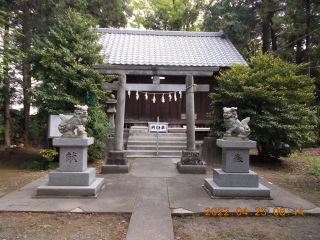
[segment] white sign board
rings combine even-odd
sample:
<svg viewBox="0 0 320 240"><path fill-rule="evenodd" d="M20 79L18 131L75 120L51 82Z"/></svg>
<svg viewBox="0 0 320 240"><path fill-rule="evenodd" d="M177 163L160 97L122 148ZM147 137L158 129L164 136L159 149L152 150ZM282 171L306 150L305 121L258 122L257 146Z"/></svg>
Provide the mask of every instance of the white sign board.
<svg viewBox="0 0 320 240"><path fill-rule="evenodd" d="M149 122L148 125L149 132L166 132L167 134L168 130L168 123L166 122Z"/></svg>
<svg viewBox="0 0 320 240"><path fill-rule="evenodd" d="M61 137L62 134L59 132L58 127L61 122L59 115L55 114L51 114L49 115L48 124L48 138L57 138ZM62 114L68 119L69 119L74 116L72 115L74 114Z"/></svg>

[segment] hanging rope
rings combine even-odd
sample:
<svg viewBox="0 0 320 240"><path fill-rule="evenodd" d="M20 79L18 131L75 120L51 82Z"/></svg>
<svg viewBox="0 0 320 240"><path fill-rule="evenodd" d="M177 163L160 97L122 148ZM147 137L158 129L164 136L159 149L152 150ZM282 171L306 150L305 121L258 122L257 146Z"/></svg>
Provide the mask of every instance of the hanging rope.
<svg viewBox="0 0 320 240"><path fill-rule="evenodd" d="M153 95L152 101L155 103L156 100L155 95L162 95L161 102L165 103L165 99L164 95L168 95L170 103L172 98L170 94L174 94L174 100L177 101L177 97L176 95L177 91L165 92L161 92L157 93L144 91L132 90L135 91L136 91L136 100L140 99L139 98L139 93L145 94L145 100L148 100L148 94ZM196 90L197 84L193 84L187 87L186 86L186 93L194 93ZM125 86L125 85L118 81L114 82L119 85L124 89L127 90ZM129 87L128 92L128 97L130 98L131 93L131 89ZM181 99L182 97L182 90L178 91ZM192 92L188 92L187 90L193 87L193 91Z"/></svg>
<svg viewBox="0 0 320 240"><path fill-rule="evenodd" d="M196 91L197 85L198 84L193 84L187 87L186 88L186 93L194 93ZM189 92L187 90L191 88L193 87L193 91Z"/></svg>

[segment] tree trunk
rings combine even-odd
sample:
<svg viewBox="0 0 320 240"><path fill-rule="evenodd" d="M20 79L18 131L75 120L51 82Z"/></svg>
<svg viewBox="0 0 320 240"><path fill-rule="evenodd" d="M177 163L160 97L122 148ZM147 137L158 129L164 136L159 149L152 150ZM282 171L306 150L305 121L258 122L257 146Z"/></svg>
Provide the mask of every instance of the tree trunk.
<svg viewBox="0 0 320 240"><path fill-rule="evenodd" d="M4 84L4 99L3 103L4 109L4 124L5 128L4 137L4 146L5 146L9 147L11 143L10 140L10 83L8 66L5 66L5 70L4 71L5 75ZM6 25L5 28L4 41L4 45L7 45L9 40L9 31L10 29L8 25Z"/></svg>
<svg viewBox="0 0 320 240"><path fill-rule="evenodd" d="M299 64L303 62L302 49L302 43L301 41L297 41L296 48L296 63Z"/></svg>
<svg viewBox="0 0 320 240"><path fill-rule="evenodd" d="M275 37L275 34L272 28L272 17L274 16L275 10L270 9L271 6L273 6L273 4L271 0L263 0L262 3L262 49L262 53L264 54L268 51L270 50L270 38L273 45L274 46L275 46L272 37ZM270 32L271 34L271 39L270 36Z"/></svg>
<svg viewBox="0 0 320 240"><path fill-rule="evenodd" d="M4 137L4 145L8 147L9 147L11 143L10 140L10 96L9 92L10 88L9 79L8 73L6 73L6 78L4 81L4 91L5 89L4 98L4 124L5 128Z"/></svg>
<svg viewBox="0 0 320 240"><path fill-rule="evenodd" d="M262 21L262 53L265 54L268 50L269 52L270 41L269 43L270 29L270 20L267 15Z"/></svg>
<svg viewBox="0 0 320 240"><path fill-rule="evenodd" d="M23 96L24 118L23 130L24 130L23 136L23 140L26 141L28 140L29 124L30 109L29 94L29 90L31 87L31 78L29 72L30 74L30 65L28 64L23 64Z"/></svg>
<svg viewBox="0 0 320 240"><path fill-rule="evenodd" d="M307 74L310 79L311 75L311 60L309 51L310 37L309 33L310 31L310 21L311 23L310 14L310 0L306 0L306 9L307 19L306 23L307 23L306 37L305 46L306 46L305 53L306 59L304 60L309 62L309 68L307 70Z"/></svg>
<svg viewBox="0 0 320 240"><path fill-rule="evenodd" d="M31 67L29 63L29 59L28 58L24 60L23 61L22 67L23 81L23 101L24 113L23 132L24 130L23 136L23 140L26 141L28 140L29 124L30 108L30 104L29 100L30 98L29 94L29 90L31 87L31 80L30 71ZM30 20L30 14L28 4L26 1L22 6L23 11L22 22L22 33L24 37L23 39L22 46L22 51L28 56L30 56L29 51L31 47Z"/></svg>
<svg viewBox="0 0 320 240"><path fill-rule="evenodd" d="M270 26L271 33L271 37L272 51L276 51L277 49L277 38L275 32L275 30L273 26L273 22L271 18L270 20L271 28Z"/></svg>

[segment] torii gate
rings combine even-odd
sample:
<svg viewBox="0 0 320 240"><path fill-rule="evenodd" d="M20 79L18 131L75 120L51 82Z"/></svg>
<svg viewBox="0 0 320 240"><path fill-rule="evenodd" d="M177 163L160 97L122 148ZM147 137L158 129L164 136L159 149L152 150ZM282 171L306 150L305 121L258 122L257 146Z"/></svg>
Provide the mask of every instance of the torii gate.
<svg viewBox="0 0 320 240"><path fill-rule="evenodd" d="M194 91L205 92L209 92L209 85L197 85L195 88L194 80L194 76L211 76L221 68L217 67L201 67L169 66L142 66L138 65L134 66L122 65L94 65L93 67L98 70L100 74L115 75L119 75L117 83L104 83L102 87L105 90L117 90L117 106L116 104L117 120L115 126L114 147L114 151L110 151L106 164L102 166L102 173L127 173L129 170L130 162L128 164L126 152L123 148L123 138L124 124L125 106L126 90L131 89L142 91L162 92L167 91L186 91L186 112L187 134L187 148L186 155L189 159L193 157L197 158L200 155L196 152L195 145L195 131L194 108ZM126 84L126 75L146 75L153 76L153 84ZM186 76L186 85L176 84L160 84L160 76ZM182 158L183 160L184 154L183 152Z"/></svg>

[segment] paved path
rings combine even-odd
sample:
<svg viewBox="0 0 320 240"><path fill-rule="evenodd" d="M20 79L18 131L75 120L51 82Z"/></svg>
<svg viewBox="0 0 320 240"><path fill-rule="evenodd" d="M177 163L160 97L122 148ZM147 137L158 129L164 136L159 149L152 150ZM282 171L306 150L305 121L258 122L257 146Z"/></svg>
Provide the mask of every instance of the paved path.
<svg viewBox="0 0 320 240"><path fill-rule="evenodd" d="M133 213L131 217L128 231L126 240L150 239L169 240L173 240L174 238L172 221L171 214L169 207L168 197L167 192L167 184L165 178L141 178L140 180L139 189L136 202Z"/></svg>
<svg viewBox="0 0 320 240"><path fill-rule="evenodd" d="M143 159L137 159L133 165L131 170L131 174L139 178L138 192L136 202L134 207L134 211L131 217L126 240L150 239L161 240L173 240L174 238L172 220L169 202L167 179L176 176L178 174L172 161L168 161L161 159L151 159L145 158Z"/></svg>
<svg viewBox="0 0 320 240"><path fill-rule="evenodd" d="M211 175L179 174L175 167L173 162L180 159L160 158L141 158L136 159L129 174L105 174L96 176L105 178L105 187L97 198L33 198L36 192L36 188L48 181L48 176L40 178L17 191L0 198L0 211L69 212L92 212L109 213L113 212L120 213L133 213L129 225L129 229L127 235L127 240L143 240L147 239L158 240L174 240L171 213L198 213L203 214L207 212L205 208L228 208L230 215L236 215L236 208L247 209L248 215L254 215L257 208L266 208L268 213L272 214L275 207L282 207L289 211L295 208L299 209L303 208L304 213L315 214L320 214L320 208L277 186L260 177L260 183L267 187L271 190L271 195L272 199L264 200L232 199L222 199L216 198L212 199L202 187L205 178L211 178Z"/></svg>

